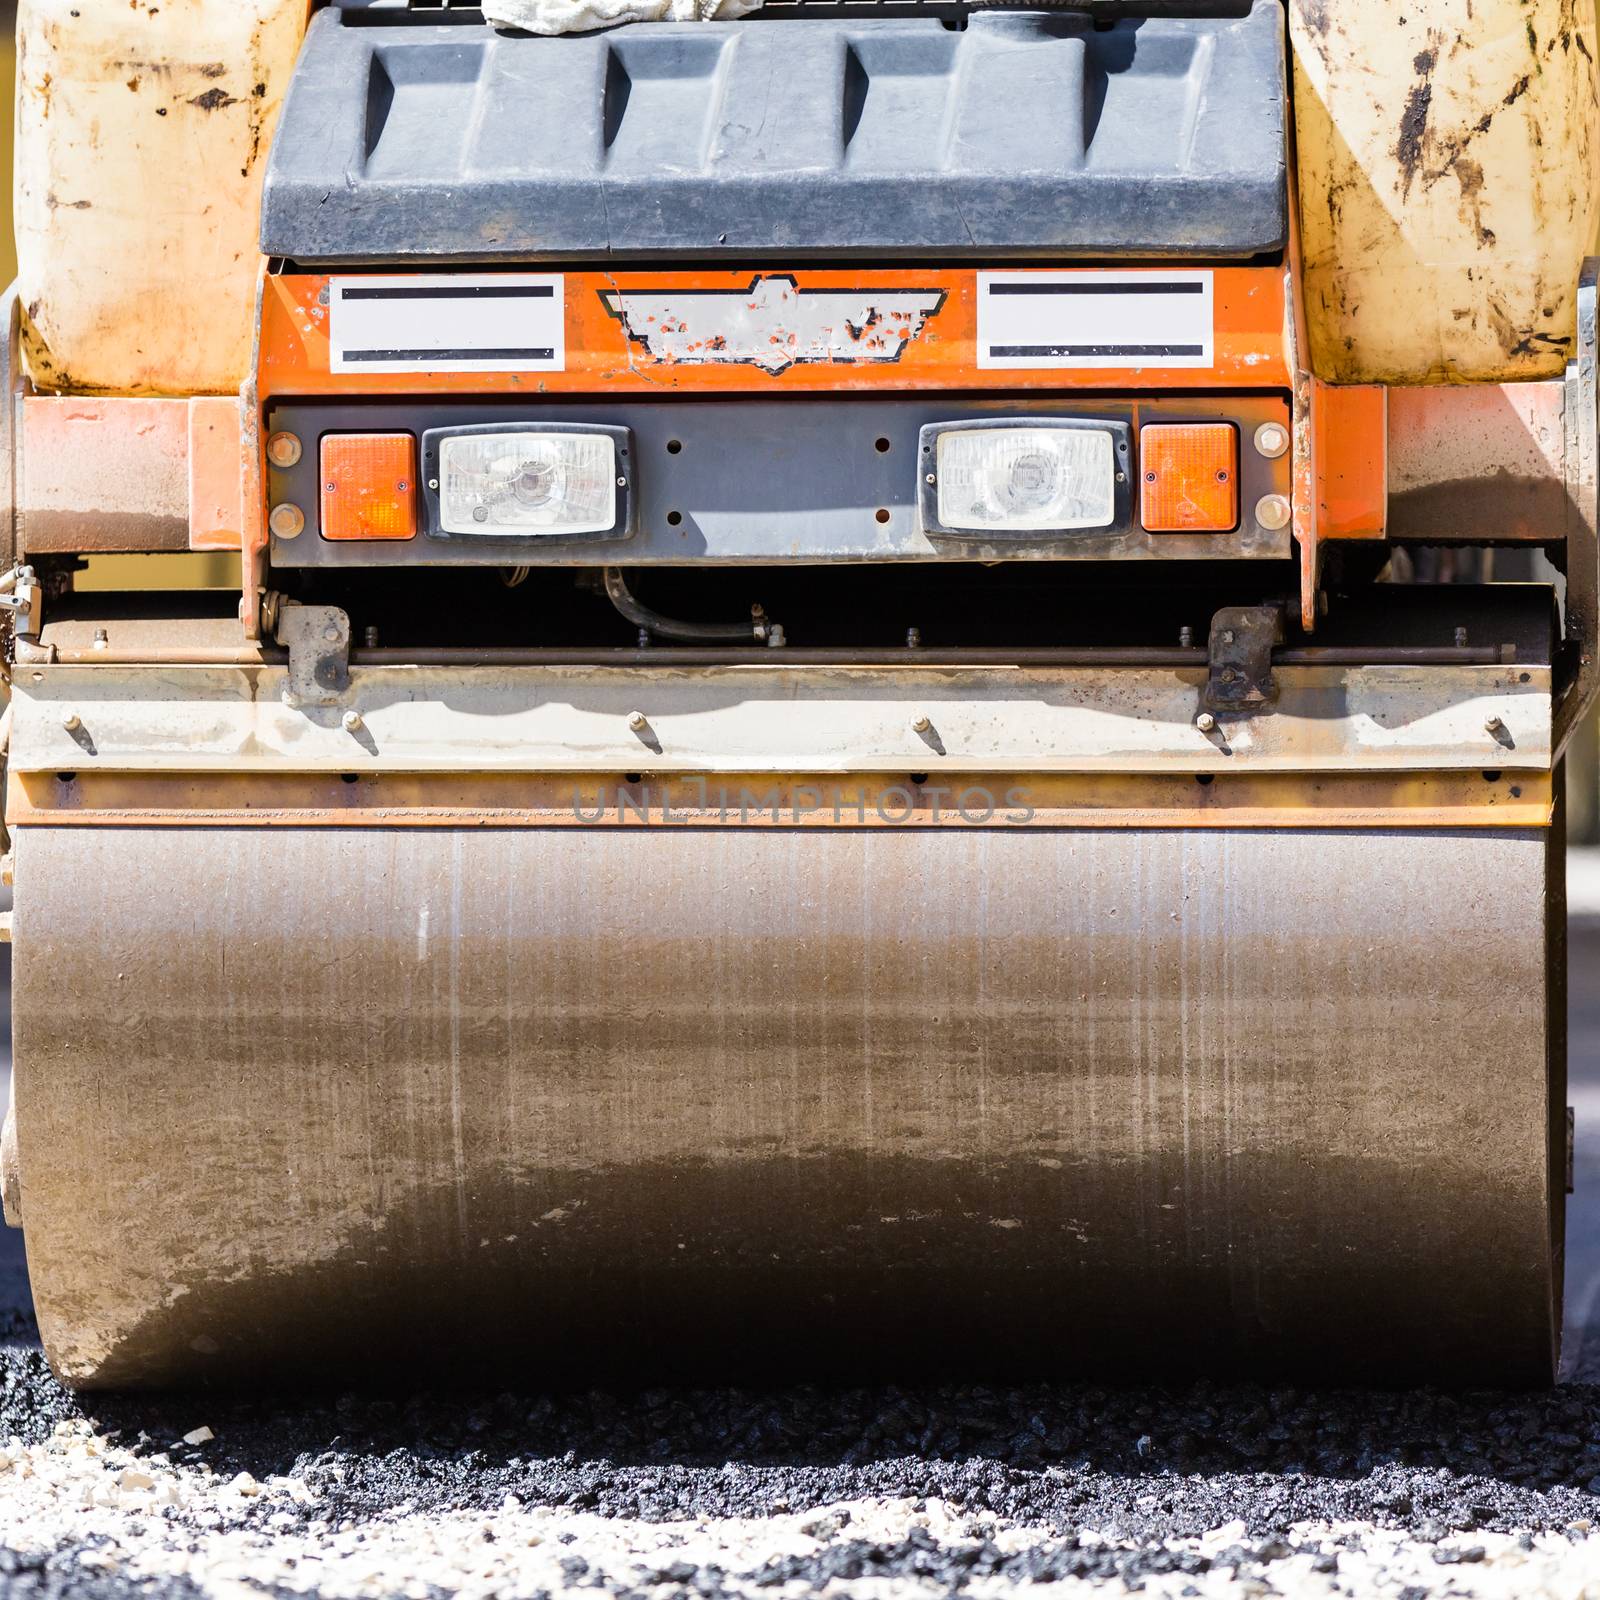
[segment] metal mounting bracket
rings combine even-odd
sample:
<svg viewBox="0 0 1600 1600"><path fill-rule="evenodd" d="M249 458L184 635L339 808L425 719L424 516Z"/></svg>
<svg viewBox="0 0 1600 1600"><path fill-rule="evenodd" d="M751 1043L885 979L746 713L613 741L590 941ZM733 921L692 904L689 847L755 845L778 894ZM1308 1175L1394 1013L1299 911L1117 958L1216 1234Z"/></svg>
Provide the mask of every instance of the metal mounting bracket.
<svg viewBox="0 0 1600 1600"><path fill-rule="evenodd" d="M1211 712L1246 712L1272 704L1279 694L1272 670L1272 648L1284 641L1284 621L1281 606L1266 605L1250 607L1227 607L1216 612L1211 623L1208 651L1209 673L1201 702Z"/></svg>
<svg viewBox="0 0 1600 1600"><path fill-rule="evenodd" d="M33 567L29 565L19 565L0 576L0 611L9 612L12 617L12 630L16 641L36 640L41 627L40 601L42 592Z"/></svg>
<svg viewBox="0 0 1600 1600"><path fill-rule="evenodd" d="M349 687L349 659L351 643L351 626L348 614L339 607L298 605L288 601L282 605L276 621L275 634L278 642L289 651L288 672L284 698L288 704L327 705L336 703Z"/></svg>

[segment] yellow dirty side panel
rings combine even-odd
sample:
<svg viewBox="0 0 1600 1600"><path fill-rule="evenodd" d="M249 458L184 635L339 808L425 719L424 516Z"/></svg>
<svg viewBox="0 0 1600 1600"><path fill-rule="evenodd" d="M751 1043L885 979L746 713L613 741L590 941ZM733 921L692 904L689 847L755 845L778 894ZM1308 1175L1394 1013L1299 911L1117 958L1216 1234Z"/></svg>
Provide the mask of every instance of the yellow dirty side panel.
<svg viewBox="0 0 1600 1600"><path fill-rule="evenodd" d="M1406 5L1348 5L1336 0L1291 0L1300 195L1312 359L1318 376L1343 383L1495 382L1556 376L1564 369L1574 332L1576 279L1600 217L1596 18L1593 0L1409 0Z"/></svg>
<svg viewBox="0 0 1600 1600"><path fill-rule="evenodd" d="M243 377L251 345L260 189L271 133L306 20L307 0L140 0L115 5L74 0L24 0L19 10L16 224L27 361L35 383L49 390L174 394L235 391Z"/></svg>

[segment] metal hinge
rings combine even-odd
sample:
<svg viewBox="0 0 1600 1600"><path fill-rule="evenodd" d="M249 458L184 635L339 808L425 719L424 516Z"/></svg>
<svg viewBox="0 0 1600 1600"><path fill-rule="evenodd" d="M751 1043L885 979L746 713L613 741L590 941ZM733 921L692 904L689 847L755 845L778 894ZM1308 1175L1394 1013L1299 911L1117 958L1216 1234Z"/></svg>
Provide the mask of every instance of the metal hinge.
<svg viewBox="0 0 1600 1600"><path fill-rule="evenodd" d="M288 704L325 705L336 703L350 686L349 661L351 642L351 626L348 614L339 607L302 605L286 601L278 608L274 636L289 652L288 679L283 698Z"/></svg>
<svg viewBox="0 0 1600 1600"><path fill-rule="evenodd" d="M1209 635L1207 684L1202 697L1203 706L1210 712L1244 712L1275 703L1278 692L1272 669L1272 649L1284 640L1284 620L1281 605L1223 608L1214 615Z"/></svg>

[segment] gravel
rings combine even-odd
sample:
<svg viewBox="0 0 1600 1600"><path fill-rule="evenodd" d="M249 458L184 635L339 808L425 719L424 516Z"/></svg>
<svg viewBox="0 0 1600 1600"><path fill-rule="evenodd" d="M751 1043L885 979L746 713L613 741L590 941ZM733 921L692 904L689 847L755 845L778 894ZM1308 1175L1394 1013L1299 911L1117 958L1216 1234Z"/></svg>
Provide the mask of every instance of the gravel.
<svg viewBox="0 0 1600 1600"><path fill-rule="evenodd" d="M80 1405L53 1383L36 1348L19 1336L0 1353L0 1591L8 1595L553 1596L582 1588L629 1596L991 1595L1023 1585L1181 1596L1230 1594L1579 1595L1600 1557L1600 1386L1571 1385L1539 1395L1266 1390L1252 1385L1120 1390L1093 1386L647 1391L619 1394L93 1398Z"/></svg>

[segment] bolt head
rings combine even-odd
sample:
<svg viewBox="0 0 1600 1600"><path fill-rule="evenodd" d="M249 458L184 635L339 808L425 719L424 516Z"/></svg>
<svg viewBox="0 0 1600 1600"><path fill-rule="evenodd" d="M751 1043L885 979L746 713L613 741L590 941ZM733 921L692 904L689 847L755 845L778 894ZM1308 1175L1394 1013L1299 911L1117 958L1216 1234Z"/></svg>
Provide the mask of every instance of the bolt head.
<svg viewBox="0 0 1600 1600"><path fill-rule="evenodd" d="M341 721L343 729L350 733L355 733L361 730L364 724L361 715L353 709L343 714Z"/></svg>
<svg viewBox="0 0 1600 1600"><path fill-rule="evenodd" d="M290 502L282 502L272 508L269 518L269 528L273 535L279 539L288 540L296 538L304 531L306 519L300 507Z"/></svg>
<svg viewBox="0 0 1600 1600"><path fill-rule="evenodd" d="M1260 455L1269 459L1276 459L1285 453L1289 445L1289 432L1283 425L1269 422L1261 425L1256 431L1254 437L1255 448Z"/></svg>
<svg viewBox="0 0 1600 1600"><path fill-rule="evenodd" d="M1280 531L1288 526L1292 518L1292 508L1287 496L1273 494L1262 497L1257 503L1255 513L1257 523L1268 531Z"/></svg>
<svg viewBox="0 0 1600 1600"><path fill-rule="evenodd" d="M62 727L69 732L73 732L81 728L81 719L78 714L72 711L67 711L62 714L61 721Z"/></svg>
<svg viewBox="0 0 1600 1600"><path fill-rule="evenodd" d="M1197 715L1195 722L1196 727L1203 733L1210 733L1216 728L1216 720L1214 715L1208 712L1202 712Z"/></svg>
<svg viewBox="0 0 1600 1600"><path fill-rule="evenodd" d="M648 720L644 713L635 711L628 715L628 727L635 732L642 732L648 725Z"/></svg>
<svg viewBox="0 0 1600 1600"><path fill-rule="evenodd" d="M924 734L931 730L931 719L925 714L920 714L912 720L912 729L919 734Z"/></svg>
<svg viewBox="0 0 1600 1600"><path fill-rule="evenodd" d="M1484 722L1485 730L1491 734L1497 734L1503 729L1504 725L1503 720L1498 716L1491 716Z"/></svg>
<svg viewBox="0 0 1600 1600"><path fill-rule="evenodd" d="M303 448L301 441L295 434L286 431L272 434L268 440L267 449L268 459L273 466L280 469L287 469L297 465L302 458Z"/></svg>

